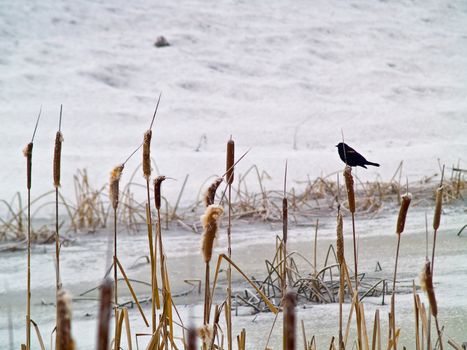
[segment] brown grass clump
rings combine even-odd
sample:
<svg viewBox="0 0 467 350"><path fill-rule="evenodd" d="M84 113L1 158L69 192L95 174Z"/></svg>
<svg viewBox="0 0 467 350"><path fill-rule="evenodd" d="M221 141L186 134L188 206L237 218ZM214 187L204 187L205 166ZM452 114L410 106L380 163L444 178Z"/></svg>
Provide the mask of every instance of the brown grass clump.
<svg viewBox="0 0 467 350"><path fill-rule="evenodd" d="M412 195L409 193L407 193L402 196L402 201L400 209L396 227L396 232L397 234L401 234L404 230L408 209L412 198Z"/></svg>
<svg viewBox="0 0 467 350"><path fill-rule="evenodd" d="M437 307L437 303L434 291L430 262L426 261L423 269L420 276L420 283L421 287L426 293L430 304L431 312L434 317L437 317L438 311Z"/></svg>
<svg viewBox="0 0 467 350"><path fill-rule="evenodd" d="M74 350L75 347L71 332L71 299L69 294L65 291L61 290L58 294L57 301L57 337L58 341L57 346L57 350Z"/></svg>
<svg viewBox="0 0 467 350"><path fill-rule="evenodd" d="M59 131L57 131L55 139L54 153L53 166L53 176L54 184L55 188L60 187L61 165L61 153L63 138L63 134Z"/></svg>
<svg viewBox="0 0 467 350"><path fill-rule="evenodd" d="M223 180L223 178L217 178L209 187L206 191L205 194L204 199L204 203L206 207L210 206L210 205L214 204L215 197L217 189L222 182Z"/></svg>
<svg viewBox="0 0 467 350"><path fill-rule="evenodd" d="M143 172L145 179L149 179L151 175L151 168L150 151L150 147L152 135L152 130L147 130L144 135L143 148Z"/></svg>
<svg viewBox="0 0 467 350"><path fill-rule="evenodd" d="M112 171L110 177L110 197L113 209L116 210L118 206L119 200L119 183L124 166L123 164L116 166Z"/></svg>
<svg viewBox="0 0 467 350"><path fill-rule="evenodd" d="M218 221L220 217L223 213L223 207L215 205L211 205L206 208L205 214L201 218L201 220L204 230L202 241L202 251L205 263L211 261L214 241L216 237L218 229Z"/></svg>
<svg viewBox="0 0 467 350"><path fill-rule="evenodd" d="M204 346L209 346L211 343L213 335L213 329L208 325L203 325L202 327L198 329L198 335L202 342Z"/></svg>

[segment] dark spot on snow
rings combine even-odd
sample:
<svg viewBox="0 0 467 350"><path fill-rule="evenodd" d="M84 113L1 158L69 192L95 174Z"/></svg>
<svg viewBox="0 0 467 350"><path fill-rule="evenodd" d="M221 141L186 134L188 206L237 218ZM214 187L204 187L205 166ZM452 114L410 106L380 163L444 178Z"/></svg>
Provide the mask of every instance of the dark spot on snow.
<svg viewBox="0 0 467 350"><path fill-rule="evenodd" d="M165 47L170 46L169 42L167 40L164 36L158 36L154 44L154 46L159 48L161 47Z"/></svg>

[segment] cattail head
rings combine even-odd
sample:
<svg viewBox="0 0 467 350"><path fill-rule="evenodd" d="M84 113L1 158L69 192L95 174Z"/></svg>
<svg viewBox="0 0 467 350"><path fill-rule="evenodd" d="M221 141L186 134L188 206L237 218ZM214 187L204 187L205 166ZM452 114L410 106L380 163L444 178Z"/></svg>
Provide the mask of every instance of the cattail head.
<svg viewBox="0 0 467 350"><path fill-rule="evenodd" d="M210 346L212 340L213 334L213 328L208 325L203 325L202 327L198 329L198 335L204 345Z"/></svg>
<svg viewBox="0 0 467 350"><path fill-rule="evenodd" d="M337 256L339 265L342 266L344 263L345 258L344 257L344 247L343 226L343 219L342 215L339 210L337 217L337 244L336 242L337 250Z"/></svg>
<svg viewBox="0 0 467 350"><path fill-rule="evenodd" d="M204 231L202 239L202 251L204 260L206 263L211 260L214 241L216 237L218 229L218 222L220 218L223 213L223 207L216 205L211 205L206 208L205 215L201 216L201 220L203 227Z"/></svg>
<svg viewBox="0 0 467 350"><path fill-rule="evenodd" d="M54 184L55 188L60 187L61 164L61 153L63 138L63 134L59 131L57 131L55 139L54 153L53 166L53 176Z"/></svg>
<svg viewBox="0 0 467 350"><path fill-rule="evenodd" d="M440 221L442 208L443 192L443 186L439 186L436 192L435 215L434 213L433 228L434 230L438 230L438 229L440 225Z"/></svg>
<svg viewBox="0 0 467 350"><path fill-rule="evenodd" d="M346 166L344 171L344 175L347 193L348 199L349 209L351 213L355 213L355 203L354 184L353 177L351 173L352 169L348 166Z"/></svg>
<svg viewBox="0 0 467 350"><path fill-rule="evenodd" d="M113 284L111 280L107 278L103 282L100 289L100 303L99 310L98 327L97 350L108 350L109 337L110 331L110 321L112 313L112 290Z"/></svg>
<svg viewBox="0 0 467 350"><path fill-rule="evenodd" d="M151 166L150 153L150 149L152 134L152 130L147 130L144 135L143 148L143 172L145 179L149 179L151 175Z"/></svg>
<svg viewBox="0 0 467 350"><path fill-rule="evenodd" d="M155 202L155 206L157 210L160 210L161 204L161 185L162 181L166 180L166 177L164 176L158 176L154 181L154 192Z"/></svg>
<svg viewBox="0 0 467 350"><path fill-rule="evenodd" d="M430 262L427 260L422 271L420 275L420 284L422 289L426 292L429 302L432 314L436 318L438 310L437 307L437 303L434 291L431 268Z"/></svg>
<svg viewBox="0 0 467 350"><path fill-rule="evenodd" d="M397 222L396 231L397 234L401 234L404 230L408 209L412 198L412 196L410 193L406 193L401 197L402 199L401 205L399 213Z"/></svg>
<svg viewBox="0 0 467 350"><path fill-rule="evenodd" d="M214 204L215 196L218 186L222 183L223 179L224 178L217 178L209 187L206 191L204 198L204 202L206 207L208 207L210 205Z"/></svg>
<svg viewBox="0 0 467 350"><path fill-rule="evenodd" d="M27 189L31 189L32 166L32 157L33 143L31 142L27 144L27 146L23 149L23 153L24 155L27 159Z"/></svg>
<svg viewBox="0 0 467 350"><path fill-rule="evenodd" d="M286 197L284 197L282 201L282 211L283 231L283 239L284 243L287 243L288 227L288 201Z"/></svg>
<svg viewBox="0 0 467 350"><path fill-rule="evenodd" d="M285 348L287 350L295 350L296 338L295 340L296 334L296 316L295 312L296 298L296 294L292 292L288 292L284 298L284 322L286 331Z"/></svg>
<svg viewBox="0 0 467 350"><path fill-rule="evenodd" d="M112 171L110 177L110 197L113 209L117 209L119 201L119 183L124 166L123 164L120 165L115 167Z"/></svg>
<svg viewBox="0 0 467 350"><path fill-rule="evenodd" d="M196 350L197 344L197 334L196 329L190 326L188 329L187 344L187 349L190 350Z"/></svg>
<svg viewBox="0 0 467 350"><path fill-rule="evenodd" d="M226 179L228 184L230 185L233 183L234 177L234 169L235 149L235 144L234 142L231 138L227 143L227 148L226 169Z"/></svg>
<svg viewBox="0 0 467 350"><path fill-rule="evenodd" d="M60 289L57 296L57 337L59 346L57 347L61 350L74 350L74 342L71 333L71 299L68 293Z"/></svg>

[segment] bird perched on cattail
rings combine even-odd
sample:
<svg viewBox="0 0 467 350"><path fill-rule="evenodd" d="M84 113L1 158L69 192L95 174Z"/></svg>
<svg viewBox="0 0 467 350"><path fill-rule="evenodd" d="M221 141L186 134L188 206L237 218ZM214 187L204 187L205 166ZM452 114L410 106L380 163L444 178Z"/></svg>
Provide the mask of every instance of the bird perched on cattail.
<svg viewBox="0 0 467 350"><path fill-rule="evenodd" d="M353 167L360 166L367 169L366 165L370 165L378 167L381 165L368 161L360 154L351 147L342 142L337 145L339 155L342 161L349 166Z"/></svg>

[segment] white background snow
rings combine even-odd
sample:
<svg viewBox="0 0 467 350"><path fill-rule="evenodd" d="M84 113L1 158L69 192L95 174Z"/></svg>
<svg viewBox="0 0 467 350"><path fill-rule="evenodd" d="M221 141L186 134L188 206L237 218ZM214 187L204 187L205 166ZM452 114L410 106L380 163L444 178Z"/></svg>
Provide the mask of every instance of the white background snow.
<svg viewBox="0 0 467 350"><path fill-rule="evenodd" d="M42 104L42 118L35 140L33 158L33 197L52 189L52 155L60 104L64 105L63 130L62 189L67 197L73 196L72 176L78 168L87 168L92 181L98 186L107 182L110 170L125 159L141 142L144 131L148 128L158 94L162 91L162 99L155 125L152 151L160 173L180 180L166 183L164 188L170 200L174 201L185 175L190 174L184 201L191 204L204 180L210 175L223 173L225 165L225 144L231 135L236 140L237 156L251 147L250 153L239 165L239 173L254 164L271 174L268 188L281 188L285 159L289 161L289 179L301 180L342 169L335 147L344 131L346 142L382 167L357 171L362 180L390 179L400 161L404 160L404 174L414 181L439 171L438 162L465 166L467 145L467 1L405 0L383 1L358 0L274 1L88 1L12 1L0 0L0 199L10 199L17 190L25 194L25 161L21 151L30 140L39 108ZM171 43L170 47L156 48L153 44L161 34ZM141 162L139 153L128 165L129 172ZM14 256L8 264L18 262ZM129 178L125 171L122 182ZM23 276L12 271L11 276Z"/></svg>

